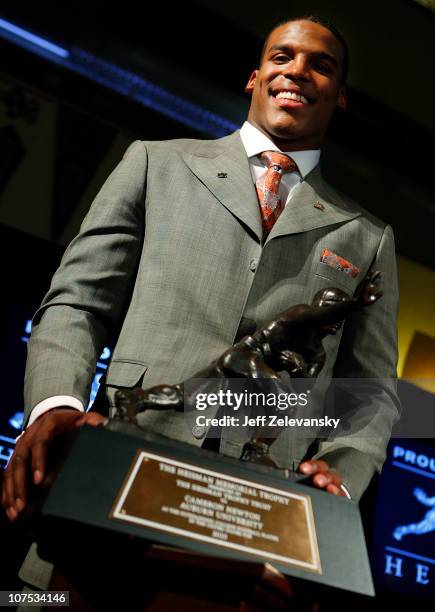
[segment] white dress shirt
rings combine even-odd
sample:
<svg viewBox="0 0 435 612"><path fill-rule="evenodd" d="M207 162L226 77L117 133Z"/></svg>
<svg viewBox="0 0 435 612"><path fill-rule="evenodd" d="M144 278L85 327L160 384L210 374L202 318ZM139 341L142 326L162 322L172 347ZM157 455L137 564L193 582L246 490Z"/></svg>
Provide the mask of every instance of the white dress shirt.
<svg viewBox="0 0 435 612"><path fill-rule="evenodd" d="M279 192L281 201L287 203L291 198L294 189L318 163L320 158L320 149L300 151L283 152L264 134L250 123L245 121L240 131L240 135L249 161L251 173L254 184L261 175L265 173L267 167L258 157L261 152L266 151L277 151L289 155L297 164L299 172L287 172L282 175Z"/></svg>

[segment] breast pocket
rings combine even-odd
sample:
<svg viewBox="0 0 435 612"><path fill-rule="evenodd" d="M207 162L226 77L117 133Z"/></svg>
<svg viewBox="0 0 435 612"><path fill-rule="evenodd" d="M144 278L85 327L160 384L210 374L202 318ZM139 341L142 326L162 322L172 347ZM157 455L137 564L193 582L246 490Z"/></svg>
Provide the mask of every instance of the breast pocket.
<svg viewBox="0 0 435 612"><path fill-rule="evenodd" d="M353 277L343 270L337 269L323 262L319 261L316 266L315 272L318 288L335 287L342 289L351 296L353 295L362 277L361 271L357 276Z"/></svg>

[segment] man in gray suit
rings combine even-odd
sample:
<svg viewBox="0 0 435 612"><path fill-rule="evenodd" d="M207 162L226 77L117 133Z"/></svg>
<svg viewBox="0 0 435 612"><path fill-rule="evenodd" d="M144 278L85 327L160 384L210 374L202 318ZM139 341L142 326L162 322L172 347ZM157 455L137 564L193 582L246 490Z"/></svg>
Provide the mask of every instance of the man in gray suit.
<svg viewBox="0 0 435 612"><path fill-rule="evenodd" d="M133 143L99 192L77 236L69 246L40 309L34 317L25 381L26 428L5 473L2 502L11 521L18 517L26 505L26 471L29 467L38 485L46 472L46 449L57 434L85 423L98 424L103 419L96 413L84 413L96 361L113 328L121 328L107 376L106 393L112 407L116 388L180 383L212 361L247 331L259 326L292 304L309 303L319 289L333 285L352 295L369 270L381 269L386 286L385 296L368 309L354 312L339 332L324 341L327 357L321 376L360 379L360 405L375 401L364 394L364 380L378 378L375 417L349 434L331 440L301 439L284 429L272 447L276 462L283 466L312 475L314 485L336 495L346 495L358 500L375 472L381 469L392 424L398 416L394 385L397 356L396 328L397 290L394 244L391 228L325 183L319 169L319 148L334 110L346 106L345 82L347 67L347 48L340 35L327 24L306 18L290 21L274 29L266 41L259 68L253 72L245 89L252 97L248 120L239 132L215 141L189 140ZM279 198L285 206L272 228L264 232L256 189L266 173L263 152L280 151L291 157L297 169L280 177ZM149 411L143 415L143 424L151 430L201 447L207 430L188 429L181 413ZM249 433L230 431L222 433L219 452L239 458Z"/></svg>

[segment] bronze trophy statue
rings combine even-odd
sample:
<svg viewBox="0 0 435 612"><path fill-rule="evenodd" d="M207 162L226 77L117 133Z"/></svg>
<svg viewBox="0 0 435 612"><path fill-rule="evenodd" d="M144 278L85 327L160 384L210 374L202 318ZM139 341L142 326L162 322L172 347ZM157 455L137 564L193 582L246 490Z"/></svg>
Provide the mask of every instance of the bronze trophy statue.
<svg viewBox="0 0 435 612"><path fill-rule="evenodd" d="M195 374L191 379L217 379L217 388L213 391L218 391L219 381L235 378L265 380L279 385L281 380L279 372L285 371L293 378L315 379L325 364L326 355L322 340L329 334L336 334L346 317L355 309L369 306L377 301L382 295L381 284L381 272L375 271L368 274L357 289L354 296L350 296L340 289L332 287L324 288L317 292L311 304L300 304L289 307L253 333L244 337L204 369ZM118 390L114 396L119 418L126 418L135 422L137 413L150 409L156 410L175 409L182 412L185 407L185 381L175 385L157 385L148 389L139 388ZM275 462L268 452L275 438L270 438L262 434L254 437L245 445L240 460L275 466Z"/></svg>

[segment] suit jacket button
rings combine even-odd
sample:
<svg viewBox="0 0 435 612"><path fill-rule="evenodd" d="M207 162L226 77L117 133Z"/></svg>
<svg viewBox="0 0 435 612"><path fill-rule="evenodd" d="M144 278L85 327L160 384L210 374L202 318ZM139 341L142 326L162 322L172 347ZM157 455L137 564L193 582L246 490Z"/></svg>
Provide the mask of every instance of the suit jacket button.
<svg viewBox="0 0 435 612"><path fill-rule="evenodd" d="M257 268L257 260L255 259L251 259L250 262L249 267L251 271L255 272Z"/></svg>
<svg viewBox="0 0 435 612"><path fill-rule="evenodd" d="M206 428L203 426L196 425L192 428L192 432L193 436L197 439L200 439L204 437L206 432Z"/></svg>

